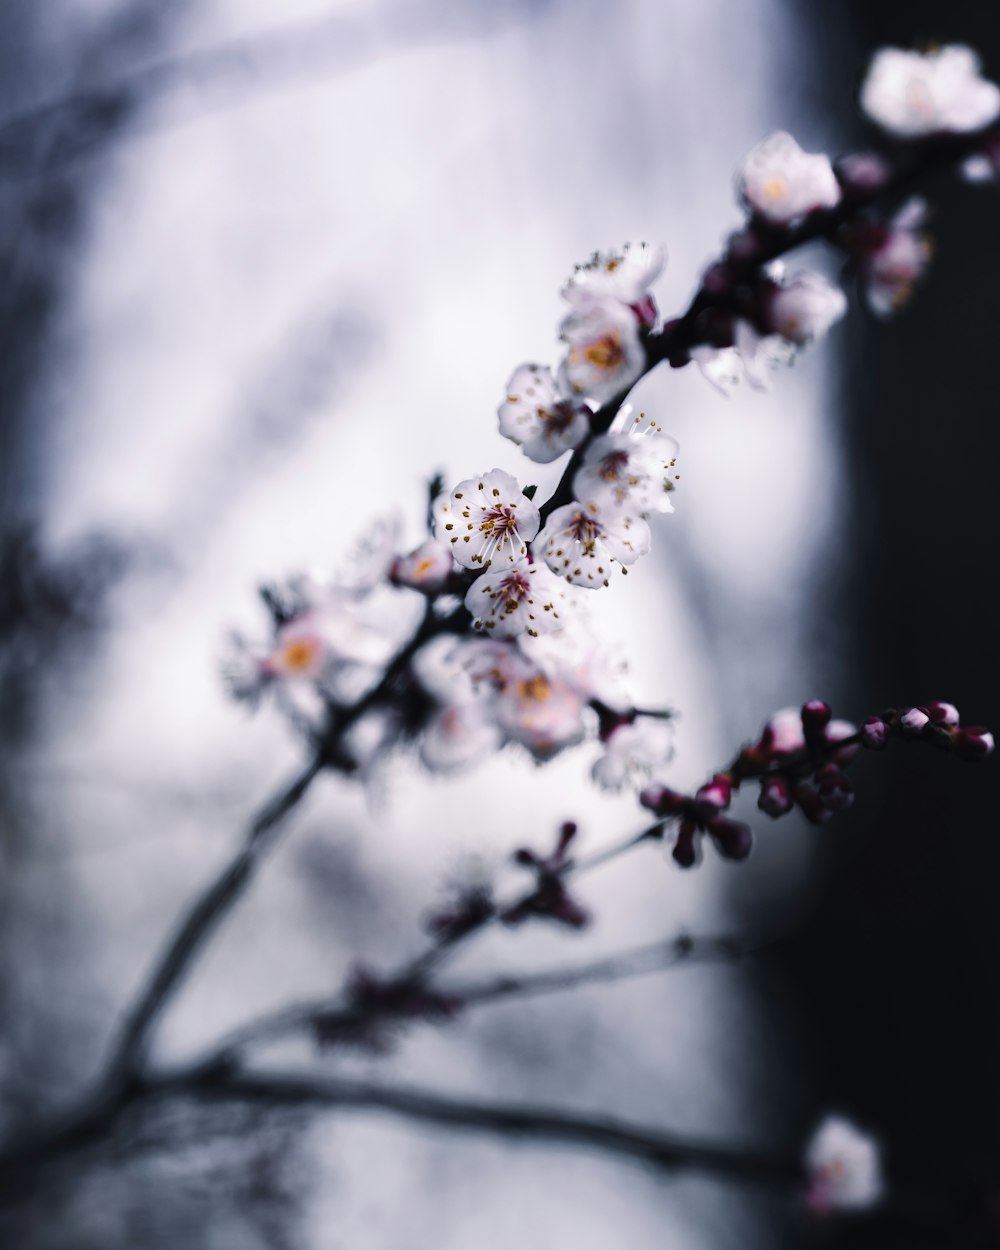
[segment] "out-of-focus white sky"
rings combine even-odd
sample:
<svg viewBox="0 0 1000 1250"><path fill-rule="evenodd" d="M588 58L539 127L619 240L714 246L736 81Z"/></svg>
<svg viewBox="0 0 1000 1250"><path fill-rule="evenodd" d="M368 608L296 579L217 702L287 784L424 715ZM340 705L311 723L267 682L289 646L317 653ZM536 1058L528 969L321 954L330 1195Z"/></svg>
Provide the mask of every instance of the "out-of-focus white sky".
<svg viewBox="0 0 1000 1250"><path fill-rule="evenodd" d="M34 764L45 790L39 849L16 867L29 886L54 854L69 865L66 905L91 917L83 980L93 979L83 1050L96 1057L114 1011L137 981L182 902L226 855L252 805L295 766L298 749L267 709L251 722L223 699L216 666L226 628L257 622L253 590L259 579L340 561L374 516L399 509L418 538L427 478L437 468L451 481L496 465L550 487L560 468L532 466L495 429L506 377L521 360L558 361L559 288L575 261L630 238L665 242L671 259L656 293L665 315L682 310L703 265L737 221L732 172L758 137L782 124L811 150L830 138L802 101L812 55L778 1L630 0L611 6L566 0L496 7L217 0L180 10L163 53L174 53L333 12L340 23L303 47L303 69L217 101L203 82L152 99L94 176L86 227L38 401L47 454L46 541L55 552L94 530L123 537L143 555L117 594L109 632L53 712ZM642 701L681 708L675 780L686 785L726 759L768 711L812 692L802 644L811 575L832 521L839 469L826 391L836 340L775 377L773 393L720 398L693 368L649 377L634 398L682 444L676 513L654 523L654 553L595 603L595 615L627 654ZM373 797L324 781L279 855L205 962L171 1018L165 1045L175 1053L264 1005L334 984L353 953L388 961L411 941L419 915L462 853L497 863L521 840L544 843L562 818L579 818L587 847L642 826L633 800L591 794L583 748L541 770L510 754L462 778L431 781L401 761ZM422 1034L377 1070L469 1092L546 1098L705 1134L766 1138L773 1125L761 1118L783 1081L780 1030L731 971L693 973L485 1015L443 1037ZM420 1220L444 1249L518 1245L745 1247L767 1243L765 1212L703 1183L666 1184L631 1168L551 1150L429 1139L424 1129L340 1121L316 1132L321 1158L310 1247L399 1247ZM733 895L786 906L809 872L801 843L773 840L740 872L713 862L686 876L650 852L586 884L599 923L584 937L535 931L484 943L484 962L555 960L676 932L724 929ZM358 55L335 52L349 33Z"/></svg>

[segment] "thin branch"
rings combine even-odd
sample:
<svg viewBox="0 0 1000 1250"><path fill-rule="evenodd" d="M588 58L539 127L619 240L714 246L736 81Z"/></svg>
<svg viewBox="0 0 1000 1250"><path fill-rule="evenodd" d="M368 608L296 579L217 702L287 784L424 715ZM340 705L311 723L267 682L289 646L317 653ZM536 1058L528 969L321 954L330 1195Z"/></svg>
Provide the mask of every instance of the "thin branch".
<svg viewBox="0 0 1000 1250"><path fill-rule="evenodd" d="M109 1080L130 1078L144 1061L153 1025L203 945L249 882L264 854L271 846L284 819L299 803L323 767L322 756L316 756L295 779L266 804L251 824L241 849L211 884L191 905L135 1003L127 1013L120 1040L114 1051L107 1070Z"/></svg>
<svg viewBox="0 0 1000 1250"><path fill-rule="evenodd" d="M745 942L729 937L695 938L684 935L631 948L605 957L526 974L506 973L458 984L426 985L406 979L406 968L381 983L389 993L384 1002L358 1003L343 993L333 998L319 998L292 1004L251 1021L222 1038L203 1058L193 1061L190 1072L210 1071L237 1061L238 1054L250 1046L271 1043L298 1033L321 1028L325 1036L335 1040L339 1033L349 1036L391 1020L434 1018L436 1005L457 1011L515 998L536 997L567 991L586 985L624 981L695 963L731 963L773 947L778 939ZM411 988L425 993L428 1010L422 1014L419 999L392 1001L391 991Z"/></svg>
<svg viewBox="0 0 1000 1250"><path fill-rule="evenodd" d="M555 1109L459 1099L425 1090L278 1071L258 1071L231 1075L212 1075L193 1086L183 1079L178 1090L204 1100L253 1102L265 1107L299 1106L384 1111L397 1116L445 1126L488 1132L527 1141L559 1142L637 1159L668 1171L695 1170L729 1180L785 1188L804 1185L804 1171L800 1161L748 1148L726 1147L663 1133L604 1116L587 1117ZM170 1084L166 1076L162 1088Z"/></svg>

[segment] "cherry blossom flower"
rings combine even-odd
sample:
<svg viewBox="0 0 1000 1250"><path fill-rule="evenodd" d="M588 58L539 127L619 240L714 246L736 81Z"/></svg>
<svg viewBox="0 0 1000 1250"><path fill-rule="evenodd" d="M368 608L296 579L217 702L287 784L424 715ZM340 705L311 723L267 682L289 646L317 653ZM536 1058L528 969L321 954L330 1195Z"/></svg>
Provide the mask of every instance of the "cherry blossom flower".
<svg viewBox="0 0 1000 1250"><path fill-rule="evenodd" d="M510 738L525 746L539 759L547 759L560 750L583 740L587 732L586 703L570 685L549 676L533 666L525 659L522 667L515 668L499 694L496 707L497 722Z"/></svg>
<svg viewBox="0 0 1000 1250"><path fill-rule="evenodd" d="M485 714L485 709L478 704L454 703L440 709L424 730L420 743L420 757L425 766L436 772L457 771L489 756L501 745L501 733L496 723Z"/></svg>
<svg viewBox="0 0 1000 1250"><path fill-rule="evenodd" d="M474 626L496 637L509 638L525 632L534 636L562 628L564 607L568 592L566 583L551 572L547 566L523 560L512 567L482 574L470 587L465 599L465 605L474 618Z"/></svg>
<svg viewBox="0 0 1000 1250"><path fill-rule="evenodd" d="M860 104L870 118L884 129L902 138L916 138L942 132L964 133L977 130L989 124L1000 115L1000 88L981 76L979 58L970 48L960 45L949 45L924 53L893 48L883 48L874 56L860 93Z"/></svg>
<svg viewBox="0 0 1000 1250"><path fill-rule="evenodd" d="M825 335L847 310L847 300L843 292L817 273L803 273L776 285L767 298L765 312L768 329L797 346L803 346Z"/></svg>
<svg viewBox="0 0 1000 1250"><path fill-rule="evenodd" d="M673 726L665 720L648 717L640 717L631 723L623 723L613 730L604 745L604 752L592 766L592 776L601 787L616 793L629 784L642 785L654 770L667 763L673 755Z"/></svg>
<svg viewBox="0 0 1000 1250"><path fill-rule="evenodd" d="M264 662L269 673L286 680L315 680L321 676L331 656L331 649L323 633L322 622L317 614L309 613L279 628L275 647Z"/></svg>
<svg viewBox="0 0 1000 1250"><path fill-rule="evenodd" d="M428 538L408 555L395 557L390 568L389 576L395 584L430 593L435 593L441 590L454 570L454 564L450 548L434 538Z"/></svg>
<svg viewBox="0 0 1000 1250"><path fill-rule="evenodd" d="M931 257L931 245L924 228L927 213L925 201L915 197L907 202L886 226L874 229L864 239L859 269L863 294L871 310L880 317L888 317L908 301L915 284L923 274Z"/></svg>
<svg viewBox="0 0 1000 1250"><path fill-rule="evenodd" d="M691 349L690 355L704 378L717 390L726 397L744 376L740 354L734 347L716 348L706 345L698 345Z"/></svg>
<svg viewBox="0 0 1000 1250"><path fill-rule="evenodd" d="M815 1214L825 1214L840 1210L862 1210L871 1208L879 1202L884 1190L879 1149L873 1138L841 1116L829 1116L823 1121L809 1141L806 1152L806 1164L809 1175L807 1203Z"/></svg>
<svg viewBox="0 0 1000 1250"><path fill-rule="evenodd" d="M678 445L671 437L658 433L634 433L630 431L602 435L594 440L585 453L583 465L574 478L574 492L577 498L600 505L610 503L616 507L631 507L640 512L673 512L670 496L675 487L675 468Z"/></svg>
<svg viewBox="0 0 1000 1250"><path fill-rule="evenodd" d="M576 308L584 308L594 301L610 297L626 305L638 308L643 315L648 311L644 306L649 299L648 288L664 269L666 256L662 246L651 246L643 242L638 244L628 243L620 250L603 253L595 252L585 264L578 266L562 290L561 295ZM644 315L644 320L655 319L655 305L652 319Z"/></svg>
<svg viewBox="0 0 1000 1250"><path fill-rule="evenodd" d="M737 184L740 197L754 213L774 224L786 225L801 218L811 211L834 207L840 201L840 189L829 158L823 154L812 154L804 152L793 137L785 132L776 132L752 149L739 176Z"/></svg>
<svg viewBox="0 0 1000 1250"><path fill-rule="evenodd" d="M650 528L640 514L618 509L608 502L575 501L553 511L535 541L535 548L553 571L574 585L596 588L608 585L613 561L627 567L650 549Z"/></svg>
<svg viewBox="0 0 1000 1250"><path fill-rule="evenodd" d="M771 372L777 367L791 365L796 355L794 345L778 334L761 335L751 323L741 319L735 324L735 345L745 380L756 390L765 391L769 389Z"/></svg>
<svg viewBox="0 0 1000 1250"><path fill-rule="evenodd" d="M527 554L527 542L535 537L540 521L538 509L523 495L515 477L499 469L494 469L482 476L461 481L448 496L441 496L433 505L435 528L439 539L451 545L452 554L459 564L468 569L483 569L493 566L512 566Z"/></svg>
<svg viewBox="0 0 1000 1250"><path fill-rule="evenodd" d="M498 410L500 434L520 445L526 456L539 463L548 463L583 441L590 429L589 410L583 405L561 395L548 368L535 364L525 364L518 367L508 381L506 399Z"/></svg>
<svg viewBox="0 0 1000 1250"><path fill-rule="evenodd" d="M566 390L600 405L632 386L646 369L646 354L639 335L639 321L631 309L613 298L595 296L564 319L559 331L569 350L560 369L560 382Z"/></svg>

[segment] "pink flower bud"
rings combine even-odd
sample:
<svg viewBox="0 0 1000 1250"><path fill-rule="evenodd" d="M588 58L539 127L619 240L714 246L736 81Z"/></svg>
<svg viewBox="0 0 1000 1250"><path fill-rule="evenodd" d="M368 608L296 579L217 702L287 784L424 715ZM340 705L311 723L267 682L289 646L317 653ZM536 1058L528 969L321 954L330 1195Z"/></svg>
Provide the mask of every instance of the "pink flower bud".
<svg viewBox="0 0 1000 1250"><path fill-rule="evenodd" d="M864 152L846 155L837 161L836 169L842 185L847 189L862 191L876 191L886 184L891 175L891 168L886 161L875 153Z"/></svg>
<svg viewBox="0 0 1000 1250"><path fill-rule="evenodd" d="M825 809L836 812L844 810L853 804L854 792L850 782L846 776L835 763L828 763L818 770L815 777L820 802Z"/></svg>
<svg viewBox="0 0 1000 1250"><path fill-rule="evenodd" d="M992 733L980 726L974 726L956 730L952 743L953 750L963 759L973 762L983 759L993 753L995 743Z"/></svg>
<svg viewBox="0 0 1000 1250"><path fill-rule="evenodd" d="M659 816L669 816L680 815L686 808L689 802L688 797L660 784L653 784L644 788L641 792L639 798L642 805Z"/></svg>
<svg viewBox="0 0 1000 1250"><path fill-rule="evenodd" d="M741 860L747 857L752 849L753 835L749 826L722 816L714 816L707 822L706 827L714 842L719 853L725 858L733 860Z"/></svg>
<svg viewBox="0 0 1000 1250"><path fill-rule="evenodd" d="M696 800L718 809L725 809L729 807L732 796L732 783L729 777L722 774L718 774L696 792Z"/></svg>
<svg viewBox="0 0 1000 1250"><path fill-rule="evenodd" d="M672 852L672 856L678 865L685 868L692 867L697 861L698 856L696 838L698 830L695 822L689 819L684 819L679 825L675 842Z"/></svg>
<svg viewBox="0 0 1000 1250"><path fill-rule="evenodd" d="M794 787L793 796L803 814L810 823L821 825L826 823L831 819L833 814L832 810L825 806L816 790L807 783L800 783Z"/></svg>
<svg viewBox="0 0 1000 1250"><path fill-rule="evenodd" d="M886 746L889 734L889 727L880 717L868 717L862 724L860 731L862 747L872 750L881 750Z"/></svg>
<svg viewBox="0 0 1000 1250"><path fill-rule="evenodd" d="M780 775L774 775L763 779L757 806L763 812L776 819L788 813L793 808L793 803L790 786L786 778Z"/></svg>
<svg viewBox="0 0 1000 1250"><path fill-rule="evenodd" d="M949 703L936 701L926 705L925 710L933 724L948 726L957 726L961 718L956 707Z"/></svg>
<svg viewBox="0 0 1000 1250"><path fill-rule="evenodd" d="M930 723L930 719L926 712L919 708L908 708L900 714L900 725L904 733L911 736L920 734L926 726Z"/></svg>

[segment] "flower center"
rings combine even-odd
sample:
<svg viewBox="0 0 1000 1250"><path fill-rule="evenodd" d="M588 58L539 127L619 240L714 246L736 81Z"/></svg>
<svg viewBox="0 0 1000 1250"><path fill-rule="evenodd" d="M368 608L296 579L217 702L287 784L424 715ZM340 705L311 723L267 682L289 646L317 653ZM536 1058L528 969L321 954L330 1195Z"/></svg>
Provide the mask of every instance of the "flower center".
<svg viewBox="0 0 1000 1250"><path fill-rule="evenodd" d="M785 194L787 184L785 178L779 175L774 175L766 181L763 187L763 194L765 198L771 201L777 201Z"/></svg>
<svg viewBox="0 0 1000 1250"><path fill-rule="evenodd" d="M539 674L530 678L517 682L515 688L517 696L524 701L545 702L551 697L552 691L551 684L544 675Z"/></svg>
<svg viewBox="0 0 1000 1250"><path fill-rule="evenodd" d="M629 452L622 450L617 450L609 453L600 460L598 471L601 478L606 481L613 482L621 480L629 461Z"/></svg>
<svg viewBox="0 0 1000 1250"><path fill-rule="evenodd" d="M619 337L615 334L608 334L591 342L582 349L582 355L586 362L598 369L610 371L619 368L624 363L625 355Z"/></svg>
<svg viewBox="0 0 1000 1250"><path fill-rule="evenodd" d="M321 644L317 638L300 638L287 643L278 651L277 662L281 670L292 676L301 676L313 670L320 656Z"/></svg>

